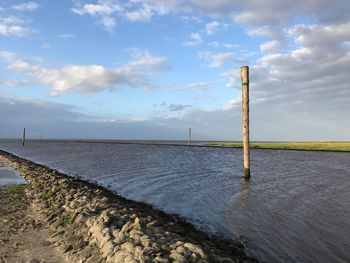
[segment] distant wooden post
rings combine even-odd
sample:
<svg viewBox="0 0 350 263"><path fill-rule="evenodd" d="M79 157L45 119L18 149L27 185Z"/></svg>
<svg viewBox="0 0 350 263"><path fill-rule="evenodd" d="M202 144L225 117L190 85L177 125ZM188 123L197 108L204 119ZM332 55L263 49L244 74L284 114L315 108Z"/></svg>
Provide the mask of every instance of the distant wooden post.
<svg viewBox="0 0 350 263"><path fill-rule="evenodd" d="M23 131L22 144L23 147L25 145L26 135L26 130L24 127Z"/></svg>
<svg viewBox="0 0 350 263"><path fill-rule="evenodd" d="M191 135L192 136L191 132L191 128L189 128L189 132L188 145L191 145L192 141Z"/></svg>
<svg viewBox="0 0 350 263"><path fill-rule="evenodd" d="M242 66L241 69L242 92L242 109L243 117L242 115L243 137L243 141L244 161L244 176L246 180L250 180L250 162L249 141L249 67L247 66Z"/></svg>

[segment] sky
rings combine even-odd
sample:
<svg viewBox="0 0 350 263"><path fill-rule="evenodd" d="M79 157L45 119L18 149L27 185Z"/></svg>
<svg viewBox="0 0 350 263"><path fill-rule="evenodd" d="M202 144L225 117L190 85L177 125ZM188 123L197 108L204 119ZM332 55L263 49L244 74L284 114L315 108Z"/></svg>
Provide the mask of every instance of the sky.
<svg viewBox="0 0 350 263"><path fill-rule="evenodd" d="M93 0L86 1L72 0L59 1L45 0L30 1L0 0L0 138L20 137L24 126L30 138L122 139L143 139L182 140L187 138L188 128L192 127L192 139L197 140L242 140L240 67L247 64L250 68L250 103L251 139L273 141L350 140L350 0L254 0L248 1L226 0Z"/></svg>

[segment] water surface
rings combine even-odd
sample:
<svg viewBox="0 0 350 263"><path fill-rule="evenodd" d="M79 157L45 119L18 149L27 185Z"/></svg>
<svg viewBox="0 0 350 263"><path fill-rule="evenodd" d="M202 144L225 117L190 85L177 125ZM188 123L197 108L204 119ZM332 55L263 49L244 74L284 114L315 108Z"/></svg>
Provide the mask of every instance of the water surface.
<svg viewBox="0 0 350 263"><path fill-rule="evenodd" d="M13 168L5 166L6 167L0 167L0 186L3 185L21 184L25 184L26 182L20 175L20 174L16 172Z"/></svg>
<svg viewBox="0 0 350 263"><path fill-rule="evenodd" d="M242 149L198 147L187 147L127 144L89 143L31 141L23 148L19 142L2 140L0 144L0 148L71 175L79 176L108 188L129 199L146 202L167 212L179 214L197 226L211 233L223 234L228 237L241 236L246 243L249 252L260 259L272 262L350 262L350 153L290 151L274 150L252 150L252 180L248 183L242 179Z"/></svg>

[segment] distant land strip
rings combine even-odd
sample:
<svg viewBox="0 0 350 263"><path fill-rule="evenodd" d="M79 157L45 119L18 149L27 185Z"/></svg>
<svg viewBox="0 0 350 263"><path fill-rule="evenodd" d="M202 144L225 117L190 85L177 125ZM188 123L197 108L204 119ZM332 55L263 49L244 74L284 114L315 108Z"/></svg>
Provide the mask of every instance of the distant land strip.
<svg viewBox="0 0 350 263"><path fill-rule="evenodd" d="M253 142L249 144L251 149L268 149L289 150L312 151L323 151L346 152L350 152L350 142ZM211 142L204 145L209 146L226 147L237 148L241 148L243 147L241 142Z"/></svg>
<svg viewBox="0 0 350 263"><path fill-rule="evenodd" d="M170 146L210 147L223 148L243 148L242 142L236 141L199 141L193 140L191 144L184 140L125 140L81 139L46 139L42 141L52 142L73 143L96 143L119 144L132 144L147 145ZM314 141L294 142L286 141L288 142L280 141L254 141L250 143L250 149L264 149L287 150L312 151L320 151L343 152L350 152L350 141ZM41 141L37 139L29 139L28 142L33 141Z"/></svg>

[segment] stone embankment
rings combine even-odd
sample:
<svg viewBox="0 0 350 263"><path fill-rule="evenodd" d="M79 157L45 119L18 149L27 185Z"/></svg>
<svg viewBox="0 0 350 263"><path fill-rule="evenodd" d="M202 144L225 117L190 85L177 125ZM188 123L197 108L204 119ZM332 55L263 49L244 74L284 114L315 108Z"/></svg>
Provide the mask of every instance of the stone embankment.
<svg viewBox="0 0 350 263"><path fill-rule="evenodd" d="M237 241L210 237L184 221L180 217L166 214L145 204L127 200L114 194L107 190L79 179L70 177L48 168L0 151L0 154L7 164L17 170L28 181L27 194L31 201L40 206L40 211L53 232L52 237L66 256L69 262L136 262L222 262L257 262L256 260L245 255L243 245Z"/></svg>

